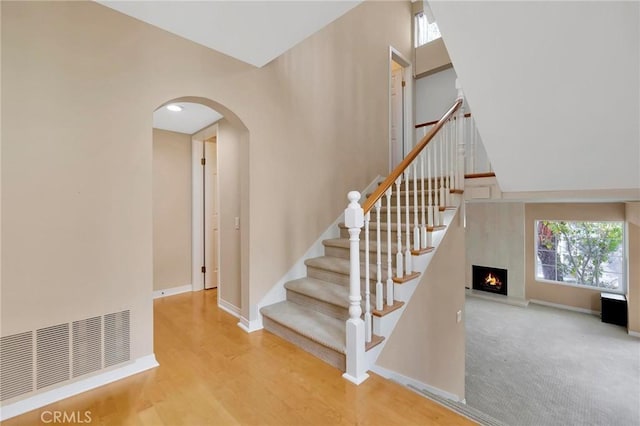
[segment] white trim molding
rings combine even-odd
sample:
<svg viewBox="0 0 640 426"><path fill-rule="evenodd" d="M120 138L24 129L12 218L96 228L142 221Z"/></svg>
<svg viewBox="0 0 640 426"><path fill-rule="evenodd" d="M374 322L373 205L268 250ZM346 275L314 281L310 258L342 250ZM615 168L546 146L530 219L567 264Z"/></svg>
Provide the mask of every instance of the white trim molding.
<svg viewBox="0 0 640 426"><path fill-rule="evenodd" d="M629 330L628 329L628 334L631 336L635 337L640 338L640 332Z"/></svg>
<svg viewBox="0 0 640 426"><path fill-rule="evenodd" d="M180 286L159 290L153 291L153 299L161 298L174 295L193 291L192 284L188 284L186 285Z"/></svg>
<svg viewBox="0 0 640 426"><path fill-rule="evenodd" d="M553 303L535 299L529 299L529 302L532 303L551 307L583 313L599 316L601 313L600 311L596 311L584 308L575 307L567 305Z"/></svg>
<svg viewBox="0 0 640 426"><path fill-rule="evenodd" d="M154 354L150 354L136 359L129 363L120 367L53 389L40 393L19 401L5 405L0 408L0 421L4 421L8 419L64 399L90 390L124 378L159 366Z"/></svg>
<svg viewBox="0 0 640 426"><path fill-rule="evenodd" d="M240 308L223 299L219 298L218 303L218 307L222 310L236 317L236 318L240 318Z"/></svg>
<svg viewBox="0 0 640 426"><path fill-rule="evenodd" d="M248 333L250 333L263 329L262 320L261 315L260 318L255 320L251 321L242 316L240 316L240 320L237 324L241 329Z"/></svg>
<svg viewBox="0 0 640 426"><path fill-rule="evenodd" d="M441 397L452 401L465 403L465 399L454 394L440 389L393 371L375 364L370 370L383 377L397 382L403 385L412 387L418 390L425 390Z"/></svg>

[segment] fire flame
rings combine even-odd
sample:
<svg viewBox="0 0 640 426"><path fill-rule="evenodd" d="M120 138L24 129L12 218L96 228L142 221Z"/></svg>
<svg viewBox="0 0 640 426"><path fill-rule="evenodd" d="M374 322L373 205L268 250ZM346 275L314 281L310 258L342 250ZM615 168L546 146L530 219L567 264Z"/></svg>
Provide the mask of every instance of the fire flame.
<svg viewBox="0 0 640 426"><path fill-rule="evenodd" d="M489 274L485 279L485 283L490 285L493 286L497 286L501 285L501 283L499 279L498 279L490 273Z"/></svg>

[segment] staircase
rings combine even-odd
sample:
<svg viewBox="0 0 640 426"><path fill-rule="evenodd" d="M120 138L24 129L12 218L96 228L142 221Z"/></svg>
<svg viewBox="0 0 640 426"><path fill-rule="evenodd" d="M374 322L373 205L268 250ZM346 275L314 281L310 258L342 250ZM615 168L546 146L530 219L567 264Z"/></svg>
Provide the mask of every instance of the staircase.
<svg viewBox="0 0 640 426"><path fill-rule="evenodd" d="M463 121L462 96L457 101L389 176L366 198L362 205L358 204L361 195L354 191L349 193L350 204L345 211L344 222L339 224L339 238L323 240L324 256L305 259L306 276L285 283L286 300L261 308L264 328L309 352L345 373L344 377L357 384L366 379L366 372L374 363L379 351L374 350L387 338L399 316L390 314L402 309L406 302L396 288L419 278L422 271L416 271L413 264L427 265L427 262L413 262L433 252L434 234L446 232L445 213L446 209L456 209L462 199L464 175Z"/></svg>
<svg viewBox="0 0 640 426"><path fill-rule="evenodd" d="M307 276L285 283L286 300L262 308L263 322L265 329L291 342L342 371L346 369L345 322L349 317L349 303L350 255L348 230L344 223L339 223L340 238L323 240L324 256L306 259ZM396 277L395 254L397 250L397 242L391 244L393 256L392 278L396 284L400 284L419 278L420 273L412 271L401 278ZM375 304L371 304L372 315L381 318L402 307L404 302L395 300L391 307L385 305L383 310L375 310ZM381 207L381 222L386 222L387 215L391 214L392 222L396 220L396 210ZM384 337L375 335L366 346L367 351L382 343ZM382 257L386 258L388 251L387 243L382 241L380 249ZM374 257L378 246L374 243L369 248L370 256ZM376 224L370 227L370 238L376 239ZM392 225L392 242L397 240L397 227ZM446 226L439 226L427 232L444 232ZM372 300L375 300L375 279L371 279L372 291ZM370 277L376 277L375 265L370 265ZM365 265L363 260L360 264L361 277L365 276ZM387 272L383 269L380 281L387 282ZM406 226L401 225L401 236L404 242ZM364 259L364 243L360 242L361 259ZM432 247L417 255L424 255L433 251ZM407 194L403 190L399 195L403 201ZM382 223L381 229L386 231L386 225ZM409 194L411 204L414 196ZM362 312L366 311L363 301ZM362 284L363 291L365 281L363 277ZM392 204L396 203L394 194ZM413 245L412 232L410 239Z"/></svg>

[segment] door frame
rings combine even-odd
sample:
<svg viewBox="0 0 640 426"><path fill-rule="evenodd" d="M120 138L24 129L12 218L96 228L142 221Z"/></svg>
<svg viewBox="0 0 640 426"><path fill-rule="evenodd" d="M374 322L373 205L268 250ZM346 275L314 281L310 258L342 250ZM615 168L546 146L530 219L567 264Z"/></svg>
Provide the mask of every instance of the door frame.
<svg viewBox="0 0 640 426"><path fill-rule="evenodd" d="M388 134L389 154L389 172L393 171L392 130L392 62L394 61L402 66L404 70L404 76L406 84L404 89L403 110L404 114L403 121L404 138L403 157L410 152L415 145L415 133L413 128L414 118L413 73L413 66L410 60L406 59L395 47L389 46L388 69L388 126L389 130Z"/></svg>
<svg viewBox="0 0 640 426"><path fill-rule="evenodd" d="M201 270L203 265L207 267L207 273L213 273L213 267L206 262L203 242L205 227L210 224L205 224L204 207L203 202L205 197L213 197L211 191L205 191L203 183L203 173L201 161L204 155L206 164L210 164L214 159L206 157L206 151L204 148L206 141L215 137L217 148L218 124L214 124L192 135L192 290L197 291L204 290L204 276ZM221 292L220 271L222 266L220 263L220 238L218 238L217 245L218 267L217 276L218 300ZM220 215L218 215L216 227L220 230ZM215 204L219 206L219 190L216 195L217 199ZM217 161L217 154L215 159Z"/></svg>

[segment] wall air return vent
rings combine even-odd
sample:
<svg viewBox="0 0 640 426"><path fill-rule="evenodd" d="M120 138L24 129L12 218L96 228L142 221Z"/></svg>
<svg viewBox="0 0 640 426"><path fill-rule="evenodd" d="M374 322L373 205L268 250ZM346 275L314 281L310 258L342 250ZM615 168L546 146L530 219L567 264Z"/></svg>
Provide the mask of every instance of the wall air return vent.
<svg viewBox="0 0 640 426"><path fill-rule="evenodd" d="M70 377L70 347L69 324L65 323L37 330L36 335L36 375L37 389L39 389L68 380Z"/></svg>
<svg viewBox="0 0 640 426"><path fill-rule="evenodd" d="M102 317L95 317L79 321L72 322L72 377L76 377L102 369Z"/></svg>
<svg viewBox="0 0 640 426"><path fill-rule="evenodd" d="M104 364L105 368L130 360L130 310L108 314L104 316Z"/></svg>
<svg viewBox="0 0 640 426"><path fill-rule="evenodd" d="M0 338L0 402L5 400L33 391L33 331L7 336Z"/></svg>

